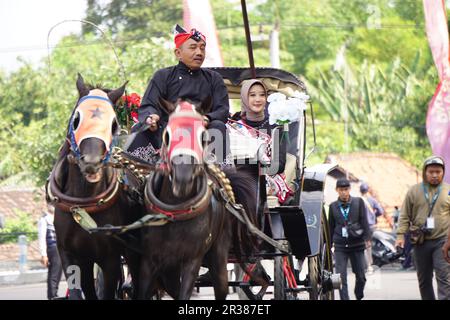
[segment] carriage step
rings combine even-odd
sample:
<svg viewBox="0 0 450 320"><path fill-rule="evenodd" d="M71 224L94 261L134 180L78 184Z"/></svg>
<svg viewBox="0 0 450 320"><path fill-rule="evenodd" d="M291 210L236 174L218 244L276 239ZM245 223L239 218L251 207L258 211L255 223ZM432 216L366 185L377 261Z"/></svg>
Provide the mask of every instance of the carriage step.
<svg viewBox="0 0 450 320"><path fill-rule="evenodd" d="M309 291L313 288L310 287L301 287L297 288L287 288L286 287L285 292L295 293Z"/></svg>
<svg viewBox="0 0 450 320"><path fill-rule="evenodd" d="M241 287L258 286L258 284L254 282L249 282L233 281L229 281L228 284L229 287ZM195 283L195 287L199 288L200 287L212 287L213 285L211 281L196 281ZM270 286L273 286L273 281L270 281Z"/></svg>

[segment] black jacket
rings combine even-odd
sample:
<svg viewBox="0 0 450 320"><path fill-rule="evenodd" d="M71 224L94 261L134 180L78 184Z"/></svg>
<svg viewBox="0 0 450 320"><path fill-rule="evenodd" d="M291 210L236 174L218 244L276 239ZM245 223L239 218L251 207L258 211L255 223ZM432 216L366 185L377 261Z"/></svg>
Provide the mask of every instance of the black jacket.
<svg viewBox="0 0 450 320"><path fill-rule="evenodd" d="M154 75L149 84L142 100L141 106L138 110L138 117L140 122L144 122L147 117L151 114L156 114L160 116L163 128L167 122L168 117L166 113L160 109L159 100L159 96L173 103L179 98L188 99L195 103L199 103L209 96L212 96L212 111L206 115L212 120L218 120L226 122L229 115L229 103L227 90L222 78L219 73L208 69L191 70L184 64L180 62L178 65L158 70Z"/></svg>
<svg viewBox="0 0 450 320"><path fill-rule="evenodd" d="M356 239L352 238L344 238L342 235L342 229L346 224L343 216L339 207L340 200L338 200L330 204L329 211L329 222L331 238L331 242L334 243L336 250L364 250L366 241L370 240L371 234L367 219L366 208L363 199L356 197L350 197L350 209L348 217L348 223L359 223L364 231L361 237Z"/></svg>

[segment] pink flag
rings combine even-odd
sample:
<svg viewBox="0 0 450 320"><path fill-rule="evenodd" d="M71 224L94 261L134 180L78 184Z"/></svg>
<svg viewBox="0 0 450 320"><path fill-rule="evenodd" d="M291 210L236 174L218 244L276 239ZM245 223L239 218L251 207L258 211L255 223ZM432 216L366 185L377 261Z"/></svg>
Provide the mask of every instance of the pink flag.
<svg viewBox="0 0 450 320"><path fill-rule="evenodd" d="M434 61L437 68L440 82L430 103L428 109L426 124L428 137L434 154L444 157L447 168L444 180L450 184L450 94L450 75L449 52L449 38L444 0L423 0L427 36Z"/></svg>
<svg viewBox="0 0 450 320"><path fill-rule="evenodd" d="M223 60L221 55L220 46L217 34L215 22L211 7L209 0L183 0L183 4L184 12L183 17L184 27L188 32L192 27L203 33L206 37L206 57L203 66L208 67L223 67Z"/></svg>

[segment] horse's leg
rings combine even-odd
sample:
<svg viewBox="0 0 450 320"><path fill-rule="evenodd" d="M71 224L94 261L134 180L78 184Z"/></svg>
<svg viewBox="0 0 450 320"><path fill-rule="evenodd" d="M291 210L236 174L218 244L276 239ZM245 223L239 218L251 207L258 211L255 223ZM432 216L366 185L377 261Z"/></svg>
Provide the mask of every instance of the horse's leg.
<svg viewBox="0 0 450 320"><path fill-rule="evenodd" d="M138 293L137 297L141 300L148 300L157 293L156 276L156 269L151 263L148 258L141 258L141 263L139 275L139 281L140 283L138 289Z"/></svg>
<svg viewBox="0 0 450 320"><path fill-rule="evenodd" d="M120 256L118 257L114 257L105 261L101 266L103 273L104 281L104 285L103 300L114 300L120 277L121 270L120 269Z"/></svg>
<svg viewBox="0 0 450 320"><path fill-rule="evenodd" d="M228 251L229 246L227 246L219 241L220 245L215 244L210 250L208 259L209 263L209 269L211 276L216 300L225 300L228 293L228 273L227 269Z"/></svg>
<svg viewBox="0 0 450 320"><path fill-rule="evenodd" d="M197 277L202 263L203 257L195 259L190 263L186 264L181 271L181 282L180 291L178 295L178 300L189 300L192 294Z"/></svg>
<svg viewBox="0 0 450 320"><path fill-rule="evenodd" d="M81 284L82 290L87 301L88 300L98 300L95 289L94 278L93 272L94 262L92 261L83 261L78 265L80 266L81 276Z"/></svg>
<svg viewBox="0 0 450 320"><path fill-rule="evenodd" d="M227 272L228 255L231 244L231 235L227 220L225 220L220 234L217 239L213 242L211 247L206 256L212 280L216 300L225 300L228 293L228 270ZM222 219L225 219L226 213L222 207L221 214Z"/></svg>
<svg viewBox="0 0 450 320"><path fill-rule="evenodd" d="M134 300L138 298L139 286L140 286L139 279L140 256L140 255L136 253L131 250L127 250L126 255L126 259L129 271L131 275L132 285L133 286L132 291L132 297L130 297ZM127 276L126 274L125 277Z"/></svg>
<svg viewBox="0 0 450 320"><path fill-rule="evenodd" d="M69 254L58 244L58 250L60 257L65 278L68 286L68 300L83 300L82 294L81 285L81 273L78 265L73 257Z"/></svg>
<svg viewBox="0 0 450 320"><path fill-rule="evenodd" d="M180 282L181 268L180 266L176 266L176 267L165 269L163 273L165 275L162 279L162 282L165 290L172 298L177 299L180 293Z"/></svg>

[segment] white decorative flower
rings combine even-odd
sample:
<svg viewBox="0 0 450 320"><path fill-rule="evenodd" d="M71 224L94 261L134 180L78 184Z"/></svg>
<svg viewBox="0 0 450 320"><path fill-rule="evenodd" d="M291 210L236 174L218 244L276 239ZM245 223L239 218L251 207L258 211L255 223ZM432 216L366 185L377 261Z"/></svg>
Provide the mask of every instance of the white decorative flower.
<svg viewBox="0 0 450 320"><path fill-rule="evenodd" d="M304 101L306 104L307 100L308 102L310 98L311 97L303 92L299 92L301 91L296 90L292 96L292 97L297 98Z"/></svg>
<svg viewBox="0 0 450 320"><path fill-rule="evenodd" d="M284 124L293 122L298 120L303 112L307 107L306 103L311 98L303 92L295 91L292 97L288 98L284 94L278 93L274 93L269 96L267 100L270 103L268 108L269 116L269 122L271 125L276 123L279 124Z"/></svg>
<svg viewBox="0 0 450 320"><path fill-rule="evenodd" d="M267 101L270 103L276 101L281 101L286 100L286 95L283 94L278 92L275 92L268 96Z"/></svg>

